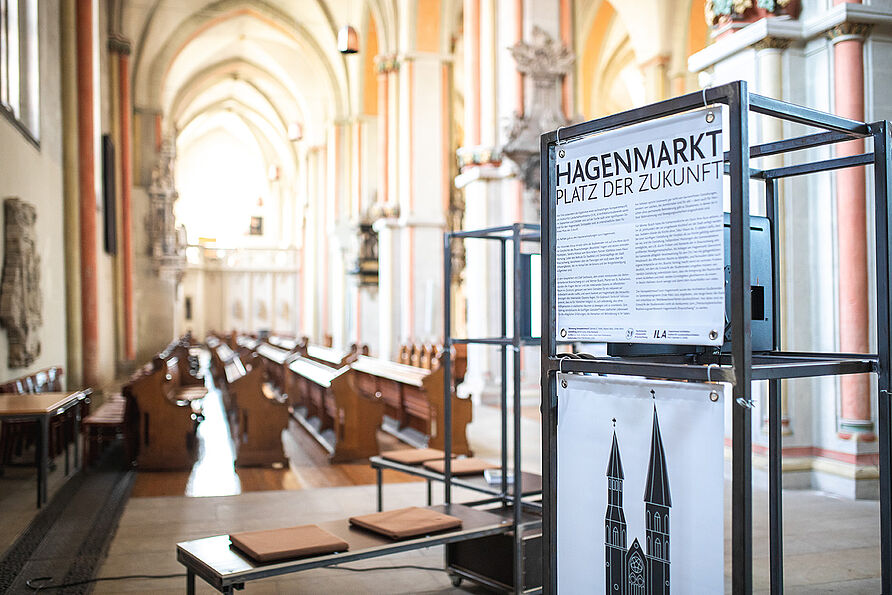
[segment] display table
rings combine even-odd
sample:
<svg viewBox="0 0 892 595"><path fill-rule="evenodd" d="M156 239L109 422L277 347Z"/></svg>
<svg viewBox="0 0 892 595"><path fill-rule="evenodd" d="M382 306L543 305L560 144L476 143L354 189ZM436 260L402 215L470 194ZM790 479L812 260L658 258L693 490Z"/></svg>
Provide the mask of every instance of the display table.
<svg viewBox="0 0 892 595"><path fill-rule="evenodd" d="M220 535L184 542L177 544L177 560L187 568L187 594L195 593L195 577L199 576L221 593L230 593L235 589L242 589L247 582L260 579L411 550L506 533L513 529L511 509L481 510L458 504L431 506L430 509L462 519L462 528L417 538L395 540L352 526L347 519L316 523L320 528L345 541L349 547L347 551L268 564L258 564L231 547L229 535Z"/></svg>
<svg viewBox="0 0 892 595"><path fill-rule="evenodd" d="M444 474L425 468L422 464L412 465L400 463L386 459L380 456L369 457L369 462L376 472L377 498L377 510L381 511L383 504L383 469L390 469L425 479L427 484L427 505L431 506L432 496L432 482L445 482ZM499 496L501 492L501 485L488 483L482 474L461 477L453 476L451 482L453 487L460 487L488 495ZM523 496L533 496L541 494L542 479L541 475L528 472L522 472L522 486ZM510 492L513 485L509 483L508 487Z"/></svg>
<svg viewBox="0 0 892 595"><path fill-rule="evenodd" d="M47 479L49 463L49 422L51 417L64 413L84 400L90 393L83 391L53 392L35 394L0 394L0 420L11 420L37 421L39 428L37 467L37 508L41 507L47 500ZM79 469L79 451L78 438L74 439L74 467ZM78 419L76 425L78 433L80 424Z"/></svg>

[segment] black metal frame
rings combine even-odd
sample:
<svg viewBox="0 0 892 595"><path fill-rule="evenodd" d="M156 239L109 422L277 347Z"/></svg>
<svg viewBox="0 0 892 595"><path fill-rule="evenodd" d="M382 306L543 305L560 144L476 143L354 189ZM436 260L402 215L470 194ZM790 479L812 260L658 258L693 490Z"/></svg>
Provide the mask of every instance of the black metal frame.
<svg viewBox="0 0 892 595"><path fill-rule="evenodd" d="M522 345L538 345L539 339L523 338L521 330L521 320L513 315L513 327L509 336L507 305L508 288L507 281L507 244L511 241L513 258L513 296L515 307L521 300L521 270L519 265L522 241L541 241L539 224L515 223L511 225L470 231L445 232L444 237L444 331L445 337L444 426L447 430L444 441L445 460L444 473L444 499L447 504L451 502L451 487L460 483L454 480L451 470L452 436L448 430L451 426L452 346L461 343L499 346L501 362L501 460L502 482L496 497L505 504L522 503L513 506L514 546L514 583L516 593L523 586L523 532L540 523L522 523L523 508L542 508L535 503L523 502L523 490L521 452L521 383L520 374ZM452 295L451 280L452 274L451 249L453 240L473 238L499 242L500 268L501 333L499 337L479 338L456 338L452 336L452 319L451 315ZM513 365L513 461L514 479L511 494L507 483L508 471L508 422L507 418L508 396L508 347L512 349Z"/></svg>
<svg viewBox="0 0 892 595"><path fill-rule="evenodd" d="M557 373L600 373L688 380L732 382L733 386L732 453L731 589L735 593L752 593L752 465L751 409L738 403L751 403L752 380L769 379L769 466L770 582L772 594L783 592L780 392L779 379L872 372L878 374L878 418L882 592L892 595L892 404L889 397L892 390L892 289L889 284L892 273L892 209L888 203L892 190L889 168L892 160L892 124L886 121L867 124L748 92L746 82L737 81L554 131L541 136L542 239L543 243L541 377L542 382L544 591L557 591ZM586 136L696 109L716 102L728 106L730 150L725 153L726 175L730 175L730 233L732 354L728 356L626 358L604 357L578 359L558 358L556 337L555 216L556 201L554 179L557 145ZM874 165L876 220L877 314L878 354L795 353L779 351L752 353L750 318L749 180L763 180L766 188L766 211L773 228L773 257L777 262L777 179L862 165ZM863 138L873 138L873 152L849 157L822 160L760 171L750 167L750 159ZM748 117L751 112L817 128L823 132L752 146L748 139ZM775 348L779 347L779 311L774 316ZM772 289L778 304L778 269L775 265Z"/></svg>

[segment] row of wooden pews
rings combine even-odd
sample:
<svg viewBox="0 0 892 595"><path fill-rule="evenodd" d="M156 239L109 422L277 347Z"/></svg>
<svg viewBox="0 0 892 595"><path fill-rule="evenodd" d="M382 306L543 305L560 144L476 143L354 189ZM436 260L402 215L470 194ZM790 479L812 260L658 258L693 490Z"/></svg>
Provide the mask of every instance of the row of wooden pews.
<svg viewBox="0 0 892 595"><path fill-rule="evenodd" d="M236 453L235 466L262 466L286 462L282 446L281 433L287 428L289 417L288 407L271 385L267 385L268 371L267 360L252 350L265 345L247 337L238 337L236 344L240 351L236 352L225 342L214 336L208 336L207 343L211 356L215 384L221 390ZM275 348L267 344L266 355L278 358L280 354L270 352Z"/></svg>
<svg viewBox="0 0 892 595"><path fill-rule="evenodd" d="M328 451L333 462L366 458L379 453L376 431L380 428L417 447L428 446L442 449L445 441L444 372L441 368L443 350L419 347L417 361L427 368L370 357L366 346L353 345L348 351L310 344L306 338L298 340L272 336L262 341L244 336L234 338L233 342L242 348L249 348L254 356L262 362L267 387L288 403L294 418ZM470 400L457 398L453 389L453 451L459 454L471 454L466 435L466 427L472 416ZM211 357L224 360L228 353L224 347L223 353Z"/></svg>
<svg viewBox="0 0 892 595"><path fill-rule="evenodd" d="M104 441L117 437L124 437L128 459L142 470L164 470L187 469L191 467L197 455L196 429L202 418L202 401L207 392L199 373L195 356L191 351L191 338L187 335L174 341L154 357L152 361L132 375L123 387L119 396L112 396L92 414L83 420L88 462Z"/></svg>

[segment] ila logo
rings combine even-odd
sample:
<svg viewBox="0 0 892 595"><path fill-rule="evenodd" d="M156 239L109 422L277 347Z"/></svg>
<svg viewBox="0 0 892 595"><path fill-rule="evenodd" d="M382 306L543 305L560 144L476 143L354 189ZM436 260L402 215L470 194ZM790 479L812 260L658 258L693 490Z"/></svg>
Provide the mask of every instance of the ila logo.
<svg viewBox="0 0 892 595"><path fill-rule="evenodd" d="M667 337L667 331L665 330L655 329L654 331L653 338L658 339L666 339Z"/></svg>

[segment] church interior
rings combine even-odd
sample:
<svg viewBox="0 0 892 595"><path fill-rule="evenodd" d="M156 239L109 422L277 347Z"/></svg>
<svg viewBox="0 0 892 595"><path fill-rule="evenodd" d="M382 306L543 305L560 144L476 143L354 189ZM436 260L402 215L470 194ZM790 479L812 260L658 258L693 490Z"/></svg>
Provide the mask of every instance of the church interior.
<svg viewBox="0 0 892 595"><path fill-rule="evenodd" d="M541 534L543 439L540 387L540 134L688 94L741 79L761 95L868 123L892 117L892 1L872 0L0 0L0 195L4 202L0 312L0 591L123 592L306 592L363 593L542 592L541 552L516 549ZM871 374L784 379L780 398L785 579L789 592L879 593L881 581L880 498L891 482L880 474L883 399ZM779 184L777 313L780 345L795 352L877 353L879 345L872 172L865 166L785 179ZM290 569L267 561L215 585L202 571L205 537L257 538L257 532L307 525L339 538L382 510L416 511L424 528L394 541L363 536L352 557L317 558L347 547L330 543ZM769 389L766 381L752 382L753 592L773 592L769 575ZM749 142L766 143L805 133L802 124L750 115ZM858 155L863 141L806 148L819 159ZM461 535L432 528L443 509L462 518ZM726 576L731 577L730 489L725 488ZM726 406L724 461L730 478L732 402ZM214 564L245 564L226 543ZM760 169L794 164L787 155L766 155ZM764 216L766 207L754 199L750 214Z"/></svg>

